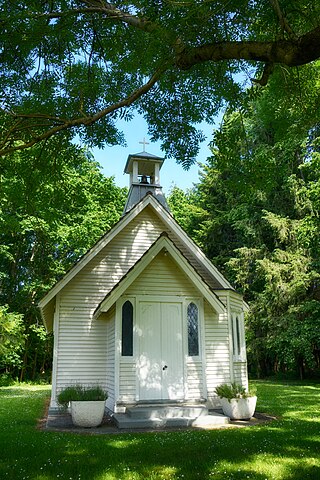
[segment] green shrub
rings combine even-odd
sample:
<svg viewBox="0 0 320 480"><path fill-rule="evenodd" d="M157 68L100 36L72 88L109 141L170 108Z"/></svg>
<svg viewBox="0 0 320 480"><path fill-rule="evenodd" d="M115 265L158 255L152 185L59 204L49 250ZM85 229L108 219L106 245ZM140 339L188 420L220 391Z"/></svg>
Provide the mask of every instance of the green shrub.
<svg viewBox="0 0 320 480"><path fill-rule="evenodd" d="M102 387L98 385L84 386L86 385L75 384L77 385L72 385L65 388L58 394L57 400L59 405L66 408L71 401L102 401L108 399L108 394Z"/></svg>
<svg viewBox="0 0 320 480"><path fill-rule="evenodd" d="M0 374L0 387L5 386L9 386L15 383L15 382L10 374L4 373L2 374Z"/></svg>
<svg viewBox="0 0 320 480"><path fill-rule="evenodd" d="M222 384L216 387L215 390L216 394L221 398L226 398L230 400L234 398L247 398L253 396L255 396L255 391L251 389L250 391L246 391L245 387L241 385L234 382L230 384L232 385L226 384Z"/></svg>

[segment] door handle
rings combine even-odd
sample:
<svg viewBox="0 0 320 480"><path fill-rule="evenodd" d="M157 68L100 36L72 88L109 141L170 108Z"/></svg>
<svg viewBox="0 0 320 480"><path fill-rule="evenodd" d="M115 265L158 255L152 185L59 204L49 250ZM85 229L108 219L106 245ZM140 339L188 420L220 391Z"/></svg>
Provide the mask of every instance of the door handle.
<svg viewBox="0 0 320 480"><path fill-rule="evenodd" d="M167 365L164 365L163 368L163 370L166 370L168 368Z"/></svg>

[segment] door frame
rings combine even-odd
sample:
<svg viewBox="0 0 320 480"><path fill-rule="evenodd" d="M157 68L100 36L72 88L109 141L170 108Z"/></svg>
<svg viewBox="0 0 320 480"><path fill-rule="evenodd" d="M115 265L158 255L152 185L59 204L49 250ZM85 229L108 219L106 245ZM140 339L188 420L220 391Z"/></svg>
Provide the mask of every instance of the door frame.
<svg viewBox="0 0 320 480"><path fill-rule="evenodd" d="M181 296L173 295L135 295L130 294L121 296L116 304L115 341L115 374L114 378L115 382L114 387L115 397L115 401L126 402L126 400L120 398L120 363L125 363L132 366L136 365L139 354L139 332L141 327L138 316L139 306L140 302L146 301L164 303L177 303L181 304L182 320L182 327L181 327L183 339L182 344L182 361L184 389L184 397L189 400L188 395L188 381L187 363L193 358L188 356L187 319L186 313L188 304L192 302L196 303L199 309L199 360L202 366L202 377L203 381L202 390L202 395L205 399L207 390L206 379L206 365L205 342L204 307L202 296L195 296L185 295ZM121 334L122 316L121 314L122 306L127 300L131 301L134 307L133 320L133 357L121 357ZM129 403L133 401L136 402L140 401L140 388L138 376L135 374L135 396L130 396L131 400L127 400Z"/></svg>
<svg viewBox="0 0 320 480"><path fill-rule="evenodd" d="M174 326L174 332L181 335L181 341L179 349L179 355L175 357L177 368L179 374L176 378L167 383L166 374L161 373L161 369L165 361L172 361L171 368L175 364L171 352L175 351L164 347L160 347L157 358L158 370L161 379L160 382L161 387L159 391L159 398L156 393L154 398L148 398L143 395L143 391L137 368L136 383L136 392L138 400L143 401L184 401L186 397L186 380L185 357L183 310L183 302L181 297L176 298L170 297L153 297L145 296L140 298L137 304L137 324L138 328L137 353L136 361L138 361L142 352L141 347L144 342L143 328L147 328L146 321L148 321L148 317L142 317L141 309L144 304L155 307L159 314L159 318L155 317L156 324L154 325L157 330L158 327L160 336L159 341L161 345L165 337L162 332L167 332L166 327L166 320L171 317L163 316L163 312L166 311L166 307L170 305L178 307L178 314L175 318ZM170 399L166 387L174 388L177 382L179 382L179 390L180 394L175 398ZM147 346L152 358L152 343ZM158 347L155 342L155 349ZM142 322L142 318L145 320Z"/></svg>
<svg viewBox="0 0 320 480"><path fill-rule="evenodd" d="M137 362L139 355L140 351L139 344L139 332L141 332L141 327L139 315L140 303L146 302L163 303L173 303L180 304L181 312L181 316L182 352L182 357L181 362L183 377L183 399L179 399L179 401L186 399L186 382L187 380L185 343L186 327L184 320L184 303L185 297L177 296L170 296L140 295L136 295L136 307L137 311L136 320L136 328L135 332L136 336L136 346L137 348L135 357ZM140 399L140 387L138 375L136 377L136 401L144 401L144 399Z"/></svg>

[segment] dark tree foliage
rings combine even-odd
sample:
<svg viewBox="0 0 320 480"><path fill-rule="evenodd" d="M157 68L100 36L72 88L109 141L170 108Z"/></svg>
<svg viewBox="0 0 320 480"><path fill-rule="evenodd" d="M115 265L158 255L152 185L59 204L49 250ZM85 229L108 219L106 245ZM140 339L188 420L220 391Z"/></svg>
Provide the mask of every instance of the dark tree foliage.
<svg viewBox="0 0 320 480"><path fill-rule="evenodd" d="M114 145L125 141L117 128L117 119L122 118L130 120L135 111L140 112L148 122L151 141L161 140L164 151L186 167L193 162L203 135L196 125L203 121L212 122L218 110L227 103L240 104L242 88L235 74L242 73L242 77L265 86L273 72L281 66L291 69L304 66L320 57L320 6L318 0L269 0L265 1L219 0L115 1L111 3L103 0L1 0L0 5L0 57L1 67L0 90L0 155L30 147L62 131L68 131L71 137L77 134L90 146Z"/></svg>
<svg viewBox="0 0 320 480"><path fill-rule="evenodd" d="M49 375L51 366L51 338L45 334L37 305L39 300L45 293L94 243L107 230L118 220L122 212L127 191L115 186L113 178L105 178L100 171L99 166L89 154L57 136L48 141L45 149L38 146L24 152L16 153L4 162L0 179L0 305L7 305L2 311L3 331L7 331L4 326L9 325L12 331L20 335L20 347L16 349L15 361L10 361L9 357L0 354L0 371L22 379L33 379L41 373ZM6 338L13 349L13 340L6 334ZM23 319L23 328L19 330L20 323L21 315ZM21 314L18 317L9 317L10 313ZM18 319L15 323L9 322L10 318Z"/></svg>
<svg viewBox="0 0 320 480"><path fill-rule="evenodd" d="M319 115L320 97L319 82L320 64L316 63L307 67L303 75L299 72L286 72L275 74L264 91L257 91L254 99L250 93L245 109L239 110L229 109L224 118L220 130L214 132L211 155L203 169L201 181L191 193L180 203L186 211L186 202L193 202L188 221L185 225L188 231L203 248L211 259L244 294L251 307L247 322L248 357L251 371L259 375L268 375L274 372L298 371L301 376L320 367L320 265L319 261L320 241L320 158ZM194 212L205 211L194 223ZM285 75L285 84L279 76Z"/></svg>

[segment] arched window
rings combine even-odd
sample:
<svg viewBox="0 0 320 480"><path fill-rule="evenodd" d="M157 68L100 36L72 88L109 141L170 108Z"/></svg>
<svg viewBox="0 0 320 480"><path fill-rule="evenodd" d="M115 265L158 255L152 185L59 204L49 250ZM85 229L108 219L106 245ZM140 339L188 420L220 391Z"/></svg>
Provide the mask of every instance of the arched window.
<svg viewBox="0 0 320 480"><path fill-rule="evenodd" d="M236 331L237 349L237 353L239 357L241 354L241 346L240 329L240 320L238 314L236 317Z"/></svg>
<svg viewBox="0 0 320 480"><path fill-rule="evenodd" d="M240 357L242 352L242 346L241 329L240 320L241 322L240 316L236 314L233 314L232 317L232 325L231 323L232 331L233 355L237 357Z"/></svg>
<svg viewBox="0 0 320 480"><path fill-rule="evenodd" d="M188 333L188 356L199 356L199 316L198 309L197 305L192 302L188 306L187 311Z"/></svg>
<svg viewBox="0 0 320 480"><path fill-rule="evenodd" d="M122 356L133 356L133 307L132 303L128 300L123 304L122 309L122 353L121 351Z"/></svg>

